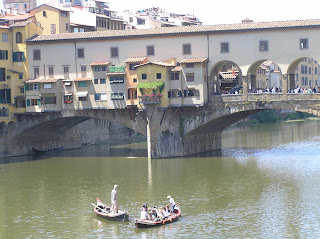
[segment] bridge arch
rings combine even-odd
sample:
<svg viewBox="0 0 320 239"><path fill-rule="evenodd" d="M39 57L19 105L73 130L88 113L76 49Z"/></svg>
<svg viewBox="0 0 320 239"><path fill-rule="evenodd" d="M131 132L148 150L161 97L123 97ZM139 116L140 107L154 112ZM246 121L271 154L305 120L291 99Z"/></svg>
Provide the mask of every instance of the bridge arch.
<svg viewBox="0 0 320 239"><path fill-rule="evenodd" d="M214 64L209 71L209 92L212 92L214 95L223 93L227 91L229 91L236 86L242 85L242 72L239 65L236 63L232 61L228 60L223 60Z"/></svg>

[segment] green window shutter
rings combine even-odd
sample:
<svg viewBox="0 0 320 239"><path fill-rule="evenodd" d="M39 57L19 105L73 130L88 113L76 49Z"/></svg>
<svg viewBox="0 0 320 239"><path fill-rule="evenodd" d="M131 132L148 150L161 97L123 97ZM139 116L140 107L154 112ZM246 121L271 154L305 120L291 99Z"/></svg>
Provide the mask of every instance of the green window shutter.
<svg viewBox="0 0 320 239"><path fill-rule="evenodd" d="M5 58L7 61L8 57L8 51L6 50L5 52L6 58Z"/></svg>
<svg viewBox="0 0 320 239"><path fill-rule="evenodd" d="M27 99L27 106L30 106L31 104L31 100L29 99Z"/></svg>
<svg viewBox="0 0 320 239"><path fill-rule="evenodd" d="M28 91L29 89L29 84L25 84L25 91Z"/></svg>
<svg viewBox="0 0 320 239"><path fill-rule="evenodd" d="M37 101L37 105L40 106L41 106L41 99L38 99Z"/></svg>
<svg viewBox="0 0 320 239"><path fill-rule="evenodd" d="M26 53L22 52L22 60L24 63L25 59L25 54Z"/></svg>
<svg viewBox="0 0 320 239"><path fill-rule="evenodd" d="M11 89L8 89L7 92L6 97L6 101L7 103L11 103Z"/></svg>
<svg viewBox="0 0 320 239"><path fill-rule="evenodd" d="M13 56L13 62L16 62L17 60L17 52L13 52L12 58Z"/></svg>

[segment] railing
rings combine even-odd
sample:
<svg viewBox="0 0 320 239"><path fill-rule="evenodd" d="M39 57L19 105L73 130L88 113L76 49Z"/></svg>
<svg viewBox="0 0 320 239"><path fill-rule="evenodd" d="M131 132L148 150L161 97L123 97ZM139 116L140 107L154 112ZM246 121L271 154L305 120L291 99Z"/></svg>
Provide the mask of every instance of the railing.
<svg viewBox="0 0 320 239"><path fill-rule="evenodd" d="M144 96L139 96L139 103L142 104L140 103L147 104L157 104L161 103L161 97L163 96L159 95L152 95L150 96L146 95Z"/></svg>

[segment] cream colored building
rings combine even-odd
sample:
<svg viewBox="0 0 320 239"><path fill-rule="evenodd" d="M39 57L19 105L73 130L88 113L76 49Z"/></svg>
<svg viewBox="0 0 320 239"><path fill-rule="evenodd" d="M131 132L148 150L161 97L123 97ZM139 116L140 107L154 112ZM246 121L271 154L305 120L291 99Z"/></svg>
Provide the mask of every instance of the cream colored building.
<svg viewBox="0 0 320 239"><path fill-rule="evenodd" d="M92 102L94 95L90 93L94 81L91 64L95 62L110 62L106 79L110 79L111 74L116 72L109 72L110 66L126 66L126 59L133 57L146 56L149 62L162 62L174 58L177 63L170 66L170 72L178 72L181 77L177 82L166 84L165 92L176 89L186 93L189 89L195 89L194 97L188 98L183 94L183 99L174 99L181 102L168 102L168 92L162 100L161 107L167 107L171 105L182 106L200 106L206 103L212 95L219 93L220 84L218 77L224 65L231 63L237 66L239 78L239 82L247 82L252 87L256 87L257 70L262 63L268 59L278 65L282 75L281 79L288 79L289 90L295 87L295 80L296 68L304 59L311 58L320 61L320 20L300 20L302 21L256 22L208 26L195 26L138 30L111 31L99 32L85 32L80 34L42 35L28 41L29 53L37 49L41 49L41 65L37 62L31 60L28 71L32 72L34 67L39 67L40 76L45 78L47 66L51 65L55 67L55 73L58 79L65 80L63 70L66 65L69 69L69 79L74 81L79 78L86 78L81 76L84 72L91 81L81 92L88 92L89 103L80 107L92 107ZM128 78L124 74L124 84L107 88L107 103L110 108L123 107L122 103L115 102L116 95L111 93L122 92L125 101L127 99L128 85ZM156 67L149 68L152 64L145 65L147 73L157 71ZM187 75L194 74L194 82L187 81ZM196 59L193 63L193 68L188 68L187 64L191 63L192 59ZM137 78L140 83L139 71L142 66L137 69ZM169 79L169 72L165 72L166 80ZM81 91L76 87L73 94ZM125 72L117 72L119 76ZM74 104L73 107L79 107Z"/></svg>

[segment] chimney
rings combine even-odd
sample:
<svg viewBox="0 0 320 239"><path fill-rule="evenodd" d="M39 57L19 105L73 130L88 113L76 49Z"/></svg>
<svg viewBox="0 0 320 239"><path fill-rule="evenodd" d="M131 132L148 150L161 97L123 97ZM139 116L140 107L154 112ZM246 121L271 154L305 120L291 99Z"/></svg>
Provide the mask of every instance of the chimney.
<svg viewBox="0 0 320 239"><path fill-rule="evenodd" d="M242 20L242 23L252 23L254 21L248 18L246 18Z"/></svg>

